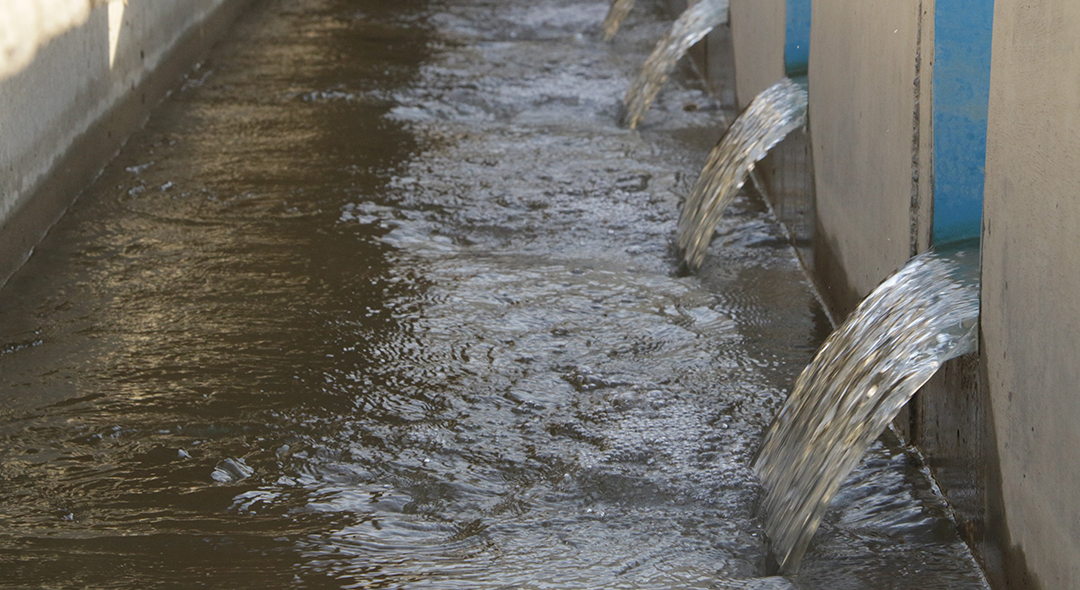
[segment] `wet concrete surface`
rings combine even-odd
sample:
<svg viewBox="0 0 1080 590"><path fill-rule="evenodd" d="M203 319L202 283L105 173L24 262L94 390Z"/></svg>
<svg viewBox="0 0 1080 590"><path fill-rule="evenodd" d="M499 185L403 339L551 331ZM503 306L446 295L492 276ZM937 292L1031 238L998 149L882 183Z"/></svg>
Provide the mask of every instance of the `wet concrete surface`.
<svg viewBox="0 0 1080 590"><path fill-rule="evenodd" d="M6 587L433 588L980 588L982 582L915 456L890 444L878 444L840 495L796 579L766 579L766 549L755 510L758 492L749 464L763 431L829 327L780 225L760 201L742 195L724 221L700 274L678 277L671 243L680 204L721 130L724 113L687 70L672 79L638 132L617 127L618 102L666 24L660 6L639 6L611 45L598 41L604 2L279 0L259 3L82 196L0 294L0 584Z"/></svg>

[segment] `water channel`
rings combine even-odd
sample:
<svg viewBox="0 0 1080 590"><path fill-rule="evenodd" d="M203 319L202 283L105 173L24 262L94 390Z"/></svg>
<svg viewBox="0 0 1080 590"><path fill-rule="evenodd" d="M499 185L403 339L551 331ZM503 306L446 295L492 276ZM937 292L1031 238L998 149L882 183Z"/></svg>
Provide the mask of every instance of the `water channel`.
<svg viewBox="0 0 1080 590"><path fill-rule="evenodd" d="M689 70L677 71L637 132L617 126L620 100L668 22L658 5L645 3L629 15L612 45L599 39L607 2L499 0L272 0L258 3L84 193L0 293L0 587L214 588L983 588L981 578L916 456L885 437L841 489L794 579L770 578L752 457L796 378L831 328L781 228L759 198L742 193L731 204L699 274L679 277L673 239L679 208L730 114L706 93Z"/></svg>

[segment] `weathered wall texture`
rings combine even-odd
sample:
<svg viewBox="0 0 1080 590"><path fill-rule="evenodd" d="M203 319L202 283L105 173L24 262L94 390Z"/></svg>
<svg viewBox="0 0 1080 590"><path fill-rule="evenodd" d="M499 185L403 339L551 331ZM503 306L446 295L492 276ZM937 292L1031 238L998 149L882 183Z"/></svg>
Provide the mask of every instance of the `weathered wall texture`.
<svg viewBox="0 0 1080 590"><path fill-rule="evenodd" d="M917 396L910 437L920 445L955 510L961 532L976 550L994 588L1068 589L1080 587L1080 396L1080 360L1075 342L1080 330L1080 259L1072 253L1080 247L1080 34L1080 4L1069 0L995 0L993 47L982 238L983 299L981 352L949 362ZM917 252L928 248L932 221L934 1L882 0L872 3L843 0L814 0L810 56L810 132L816 195L813 261L817 281L840 318L881 280ZM732 28L740 107L783 72L783 2L732 0ZM779 212L787 201L783 192L771 188ZM762 165L786 170L775 154Z"/></svg>
<svg viewBox="0 0 1080 590"><path fill-rule="evenodd" d="M1032 588L1080 589L1080 348L1077 343L1080 327L1080 215L1080 4L1072 0L996 0L984 203L982 319L984 359L1000 457L1002 487L1013 557L1026 560Z"/></svg>
<svg viewBox="0 0 1080 590"><path fill-rule="evenodd" d="M864 296L913 254L913 238L922 232L912 224L919 217L912 204L918 202L919 137L928 133L915 134L923 119L916 116L920 32L923 10L918 1L887 0L870 3L839 0L817 0L813 4L809 70L809 120L817 204L815 264L826 299L842 318Z"/></svg>
<svg viewBox="0 0 1080 590"><path fill-rule="evenodd" d="M731 34L735 60L737 102L740 109L745 108L756 95L784 77L785 10L786 0L730 0L730 14Z"/></svg>
<svg viewBox="0 0 1080 590"><path fill-rule="evenodd" d="M7 278L78 191L108 160L126 137L165 93L239 10L240 0L155 0L151 2L126 2L122 0L95 0L87 14L69 20L76 26L60 32L52 30L39 40L40 46L24 55L0 76L0 234L0 283ZM22 4L16 2L0 10L13 11Z"/></svg>

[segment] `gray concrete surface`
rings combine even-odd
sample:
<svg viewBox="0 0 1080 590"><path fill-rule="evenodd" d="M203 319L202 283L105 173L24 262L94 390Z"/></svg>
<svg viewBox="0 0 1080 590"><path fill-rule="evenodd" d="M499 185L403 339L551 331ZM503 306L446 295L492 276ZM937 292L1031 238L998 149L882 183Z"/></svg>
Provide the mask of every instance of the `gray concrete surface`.
<svg viewBox="0 0 1080 590"><path fill-rule="evenodd" d="M1045 0L1034 4L1017 0L997 0L995 11L983 230L983 308L984 360L995 421L1012 565L1027 565L1026 587L1061 589L1080 587L1080 407L1077 336L1080 332L1080 263L1075 251L1080 243L1080 104L1080 4L1067 0Z"/></svg>
<svg viewBox="0 0 1080 590"><path fill-rule="evenodd" d="M785 0L730 0L730 18L736 74L736 92L739 108L745 108L754 97L784 76Z"/></svg>
<svg viewBox="0 0 1080 590"><path fill-rule="evenodd" d="M891 1L871 5L833 0L820 0L813 5L810 65L810 132L815 173L818 227L814 261L827 289L825 295L841 317L861 298L912 255L914 239L922 230L912 225L918 211L913 205L918 182L913 180L919 156L917 128L925 126L915 114L919 33L922 16L918 3Z"/></svg>

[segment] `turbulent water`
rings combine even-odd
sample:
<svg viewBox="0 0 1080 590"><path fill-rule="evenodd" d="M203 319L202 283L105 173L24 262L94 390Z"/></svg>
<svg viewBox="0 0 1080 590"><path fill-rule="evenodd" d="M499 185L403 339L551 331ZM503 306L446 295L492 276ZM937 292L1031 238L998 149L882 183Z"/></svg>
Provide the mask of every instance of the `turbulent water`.
<svg viewBox="0 0 1080 590"><path fill-rule="evenodd" d="M623 20L628 16L634 5L634 0L613 0L610 6L607 14L602 24L602 33L604 41L611 41L616 34Z"/></svg>
<svg viewBox="0 0 1080 590"><path fill-rule="evenodd" d="M766 517L766 531L782 570L795 571L829 504L845 478L913 394L935 373L942 362L974 350L979 309L978 281L974 278L975 259L971 252L943 256L930 252L914 258L874 290L827 340L797 380L793 392L767 434L755 464L765 489L762 506Z"/></svg>
<svg viewBox="0 0 1080 590"><path fill-rule="evenodd" d="M698 268L704 260L710 240L724 210L736 195L756 163L767 155L768 151L794 130L804 125L806 120L807 94L805 88L789 79L784 78L758 95L734 122L710 154L709 158L682 209L677 230L677 245L683 253L685 263L692 269Z"/></svg>
<svg viewBox="0 0 1080 590"><path fill-rule="evenodd" d="M597 38L607 0L269 0L258 3L131 139L0 291L0 588L377 588L404 590L784 588L843 590L982 589L976 570L914 456L885 439L873 446L830 510L796 580L768 577L752 455L795 378L830 329L780 225L761 201L742 193L716 229L728 243L693 276L676 276L669 244L678 210L726 115L697 80L674 74L649 129L633 133L614 124L621 95L666 27L655 10L634 11L623 23L617 48Z"/></svg>
<svg viewBox="0 0 1080 590"><path fill-rule="evenodd" d="M624 100L624 109L623 122L632 129L637 127L679 60L693 45L703 38L715 27L728 21L729 0L702 0L683 12L662 39L658 42L628 91Z"/></svg>

